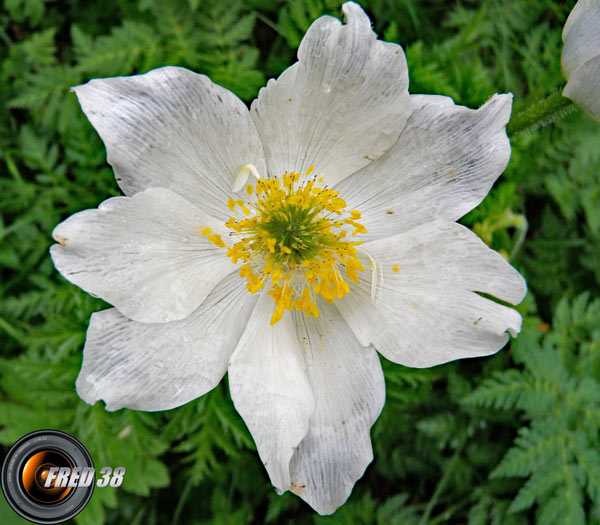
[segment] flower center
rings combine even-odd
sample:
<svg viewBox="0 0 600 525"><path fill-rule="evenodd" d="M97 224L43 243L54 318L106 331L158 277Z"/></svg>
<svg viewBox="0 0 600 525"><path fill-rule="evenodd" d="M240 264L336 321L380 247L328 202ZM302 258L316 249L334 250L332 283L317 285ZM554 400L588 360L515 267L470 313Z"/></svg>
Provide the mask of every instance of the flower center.
<svg viewBox="0 0 600 525"><path fill-rule="evenodd" d="M240 269L240 276L246 279L249 292L255 294L266 285L271 288L267 293L274 298L275 310L270 321L272 326L281 319L285 310L294 309L305 312L306 316L319 317L316 301L318 295L330 303L349 292L348 280L358 283L357 271L365 270L358 258L356 246L362 243L344 240L351 229L350 237L368 230L356 221L362 216L358 211L345 211L346 204L336 191L318 185L323 179L309 176L314 169L311 165L302 181L300 173L283 174L283 179L259 179L255 186L246 186L249 201L229 199L228 208L237 215L226 222L230 235L240 239L229 247L226 253L233 263L244 262ZM210 229L203 229L202 234L207 235L208 240L221 247L227 246L219 235L210 235Z"/></svg>

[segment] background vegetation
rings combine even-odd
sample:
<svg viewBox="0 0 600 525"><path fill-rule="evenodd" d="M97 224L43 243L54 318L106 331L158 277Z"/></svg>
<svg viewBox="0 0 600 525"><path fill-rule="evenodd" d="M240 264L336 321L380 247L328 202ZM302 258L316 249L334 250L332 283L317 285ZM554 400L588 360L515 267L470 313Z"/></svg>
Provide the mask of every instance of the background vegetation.
<svg viewBox="0 0 600 525"><path fill-rule="evenodd" d="M84 404L73 391L90 313L107 306L60 278L48 257L52 227L68 216L119 193L102 144L68 88L93 78L138 73L164 65L180 65L206 74L250 102L266 80L292 64L301 37L313 19L325 13L340 16L338 0L120 0L92 2L77 0L5 0L0 16L0 270L0 441L6 448L27 432L45 427L69 431L85 443L97 464L127 467L123 488L97 490L89 506L75 519L78 524L318 523L365 524L567 524L600 523L600 127L572 106L566 117L545 127L511 135L513 154L507 170L483 204L462 220L494 248L503 251L527 278L530 293L519 308L525 318L522 334L495 357L457 362L427 370L412 370L385 362L387 405L372 432L376 458L346 504L333 517L321 518L294 495L276 496L241 418L236 414L224 383L206 396L175 410L152 414L123 410L113 413ZM363 0L380 37L402 44L407 54L412 93L446 94L465 106L478 107L494 92L514 92L514 114L561 89L561 29L574 1L494 0L449 2L440 0ZM23 524L1 499L0 522Z"/></svg>

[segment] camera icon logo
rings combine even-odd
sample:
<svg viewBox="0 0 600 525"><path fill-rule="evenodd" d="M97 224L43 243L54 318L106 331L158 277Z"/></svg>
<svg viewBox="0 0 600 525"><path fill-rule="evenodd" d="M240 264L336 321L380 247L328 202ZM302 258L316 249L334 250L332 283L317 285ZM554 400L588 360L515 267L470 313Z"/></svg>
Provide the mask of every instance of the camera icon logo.
<svg viewBox="0 0 600 525"><path fill-rule="evenodd" d="M119 487L123 481L125 467L103 467L100 471L101 476L96 482L96 474L92 458L83 444L69 434L55 430L40 430L24 436L11 447L2 466L1 483L3 493L12 509L23 518L38 524L56 524L69 520L83 510L91 498L95 487Z"/></svg>

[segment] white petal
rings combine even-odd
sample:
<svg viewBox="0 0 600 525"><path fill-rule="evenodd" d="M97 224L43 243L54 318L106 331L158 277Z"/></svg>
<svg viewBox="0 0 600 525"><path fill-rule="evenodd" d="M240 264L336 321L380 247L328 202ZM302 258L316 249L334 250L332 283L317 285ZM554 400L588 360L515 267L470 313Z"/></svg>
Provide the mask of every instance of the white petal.
<svg viewBox="0 0 600 525"><path fill-rule="evenodd" d="M600 122L600 54L585 63L572 74L562 94L571 99L590 117L599 122ZM598 29L600 33L600 26Z"/></svg>
<svg viewBox="0 0 600 525"><path fill-rule="evenodd" d="M566 77L570 80L576 70L589 60L600 55L600 0L580 0L570 14L564 27L562 36L564 44L561 60L562 67Z"/></svg>
<svg viewBox="0 0 600 525"><path fill-rule="evenodd" d="M299 446L291 461L291 490L300 496L321 514L329 514L346 501L357 479L361 477L373 457L370 436L370 428L380 414L385 401L385 387L384 378L377 352L371 347L364 348L357 340L334 306L323 303L319 305L320 319L307 319L302 313L294 312L299 335L302 341L308 377L314 392L316 407L310 419L308 433Z"/></svg>
<svg viewBox="0 0 600 525"><path fill-rule="evenodd" d="M175 193L161 188L152 188L130 197L119 197L108 199L96 210L86 210L73 215L55 228L52 236L61 244L52 246L51 255L55 265L65 278L92 294L100 297L115 306L125 316L140 322L166 322L183 319L200 305L214 286L236 268L225 255L225 249L217 247L200 234L203 228L209 227L224 237L228 233L223 224L204 213Z"/></svg>
<svg viewBox="0 0 600 525"><path fill-rule="evenodd" d="M570 13L566 21L565 25L563 29L562 38L564 42L567 39L568 35L582 15L588 15L592 10L600 5L600 0L578 0L576 4Z"/></svg>
<svg viewBox="0 0 600 525"><path fill-rule="evenodd" d="M251 111L264 145L270 174L277 175L290 171L303 172L313 164L317 173L331 186L383 154L396 140L410 112L408 92L408 72L404 54L400 46L377 40L367 16L357 4L348 1L342 8L348 25L341 25L337 19L327 16L317 19L310 27L303 39L298 52L298 62L284 72L277 81L271 80L252 104Z"/></svg>
<svg viewBox="0 0 600 525"><path fill-rule="evenodd" d="M236 408L246 423L254 439L260 456L269 474L272 484L282 492L290 488L289 462L296 448L307 432L309 418L314 409L314 399L303 362L302 353L291 316L287 314L271 328L270 319L274 309L273 298L262 292L247 327L232 356L229 368L229 382L232 399Z"/></svg>
<svg viewBox="0 0 600 525"><path fill-rule="evenodd" d="M381 266L383 276L378 293L379 300L374 305L371 301L370 276L368 270L344 299L335 302L338 308L363 345L371 343L389 360L408 366L429 367L459 358L488 355L497 352L508 340L507 330L514 336L520 331L521 317L517 311L482 297L477 292L485 293L515 304L521 301L526 292L526 285L523 279L500 254L490 249L472 232L460 224L438 221L389 238L368 243L362 246Z"/></svg>
<svg viewBox="0 0 600 525"><path fill-rule="evenodd" d="M413 111L397 142L383 158L345 180L335 188L348 204L348 208L362 212L361 222L369 232L360 240L374 240L403 232L434 219L456 220L479 204L487 194L495 181L505 168L510 158L510 145L505 128L511 113L512 95L495 95L477 111L455 105L449 97L422 95L411 96Z"/></svg>
<svg viewBox="0 0 600 525"><path fill-rule="evenodd" d="M113 308L92 314L86 338L82 368L77 380L77 391L80 397L91 404L103 398L109 411L125 408L150 411L169 409L186 403L204 394L216 386L225 373L229 359L245 327L257 298L248 293L238 275L232 274L216 286L201 306L184 320L157 324L132 322Z"/></svg>
<svg viewBox="0 0 600 525"><path fill-rule="evenodd" d="M211 82L209 78L178 67L163 67L138 76L96 79L74 88L83 109L107 147L108 161L114 168L119 185L126 195L131 195L150 187L164 187L176 192L215 217L224 220L229 216L226 204L237 175L244 165L251 163L263 174L266 170L261 142L246 107L233 93Z"/></svg>

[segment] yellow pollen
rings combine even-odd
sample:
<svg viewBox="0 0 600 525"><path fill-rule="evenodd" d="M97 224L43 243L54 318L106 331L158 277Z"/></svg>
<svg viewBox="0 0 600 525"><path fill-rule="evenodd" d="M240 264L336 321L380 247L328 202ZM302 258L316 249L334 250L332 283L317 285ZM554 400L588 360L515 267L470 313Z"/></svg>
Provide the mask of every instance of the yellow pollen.
<svg viewBox="0 0 600 525"><path fill-rule="evenodd" d="M220 235L216 234L214 235L208 235L207 240L211 242L217 246L222 248L226 247Z"/></svg>
<svg viewBox="0 0 600 525"><path fill-rule="evenodd" d="M399 270L399 266L398 265L394 265L392 269L395 273L396 272Z"/></svg>
<svg viewBox="0 0 600 525"><path fill-rule="evenodd" d="M205 228L200 232L217 247L227 248L226 255L235 263L242 262L239 272L240 277L246 280L246 287L252 295L264 288L273 299L275 308L271 318L271 326L280 321L286 311L296 310L304 312L306 316L318 318L317 296L330 303L350 292L349 282L359 283L358 272L364 271L356 248L361 242L343 239L367 232L366 228L357 222L361 217L360 211L346 210L346 204L337 191L319 186L323 179L314 175L309 178L315 167L310 165L305 174L290 172L280 178L258 179L255 186L248 184L245 189L249 197L255 194L252 204L230 198L226 203L232 213L237 205L244 215L229 218L225 224L235 242L230 247L226 246L220 235L210 235L211 229Z"/></svg>

